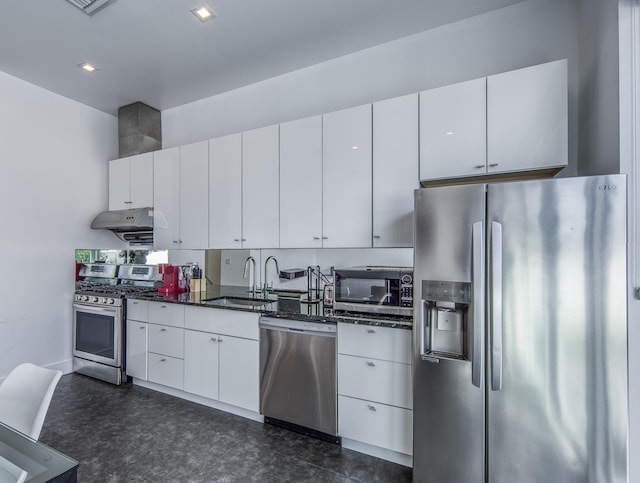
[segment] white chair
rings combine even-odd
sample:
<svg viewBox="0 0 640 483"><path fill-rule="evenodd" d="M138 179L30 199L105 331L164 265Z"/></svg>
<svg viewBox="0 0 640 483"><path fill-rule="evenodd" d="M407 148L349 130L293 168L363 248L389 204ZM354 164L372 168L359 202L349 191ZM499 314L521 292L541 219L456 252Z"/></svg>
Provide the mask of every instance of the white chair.
<svg viewBox="0 0 640 483"><path fill-rule="evenodd" d="M38 439L56 386L62 375L62 371L43 368L30 363L23 363L14 368L0 386L0 421L25 434L36 440Z"/></svg>

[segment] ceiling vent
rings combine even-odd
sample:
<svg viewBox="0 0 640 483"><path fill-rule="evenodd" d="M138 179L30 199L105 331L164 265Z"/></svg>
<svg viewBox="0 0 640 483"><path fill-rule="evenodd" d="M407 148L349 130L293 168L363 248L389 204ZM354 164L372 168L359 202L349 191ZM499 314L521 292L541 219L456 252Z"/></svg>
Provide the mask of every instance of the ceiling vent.
<svg viewBox="0 0 640 483"><path fill-rule="evenodd" d="M89 15L92 15L108 5L108 4L113 2L115 0L66 0L70 3Z"/></svg>

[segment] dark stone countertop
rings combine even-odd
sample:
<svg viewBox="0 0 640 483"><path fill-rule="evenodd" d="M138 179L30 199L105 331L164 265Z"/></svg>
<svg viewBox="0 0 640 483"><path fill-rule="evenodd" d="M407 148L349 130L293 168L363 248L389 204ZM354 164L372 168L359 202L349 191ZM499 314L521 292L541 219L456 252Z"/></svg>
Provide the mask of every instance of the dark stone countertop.
<svg viewBox="0 0 640 483"><path fill-rule="evenodd" d="M301 301L301 294L293 293L279 294L269 293L266 299L268 303L258 302L254 305L243 305L225 304L219 300L210 300L225 297L248 299L252 297L251 291L244 287L207 284L207 291L163 294L155 292L130 295L126 298L160 302L164 302L188 305L259 313L272 317L310 321L333 324L338 322L404 329L412 330L412 318L408 317L366 314L342 313L334 312L332 308L324 307L322 300L311 303ZM254 298L265 300L262 294L257 294Z"/></svg>

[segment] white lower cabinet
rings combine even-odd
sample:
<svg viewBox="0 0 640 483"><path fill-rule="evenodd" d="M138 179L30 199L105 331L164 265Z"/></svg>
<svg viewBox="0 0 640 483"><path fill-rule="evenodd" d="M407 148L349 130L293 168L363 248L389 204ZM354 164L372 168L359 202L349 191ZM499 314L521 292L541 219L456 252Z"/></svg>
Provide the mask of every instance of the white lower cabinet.
<svg viewBox="0 0 640 483"><path fill-rule="evenodd" d="M186 307L185 314L185 383L184 387L185 391L258 413L259 407L259 365L258 314L220 309L193 307Z"/></svg>
<svg viewBox="0 0 640 483"><path fill-rule="evenodd" d="M148 356L149 370L149 381L181 390L183 389L183 360L178 358L150 352Z"/></svg>
<svg viewBox="0 0 640 483"><path fill-rule="evenodd" d="M187 330L185 332L185 357L184 390L188 392L212 399L218 399L219 390L218 389L219 379L218 375L219 361L219 344L218 335L209 333Z"/></svg>
<svg viewBox="0 0 640 483"><path fill-rule="evenodd" d="M127 300L126 343L126 374L131 377L145 381L148 379L148 364L147 360L148 346L148 331L149 309L149 302L140 300Z"/></svg>
<svg viewBox="0 0 640 483"><path fill-rule="evenodd" d="M220 401L254 411L259 411L259 341L228 336L220 337L220 368L219 397Z"/></svg>
<svg viewBox="0 0 640 483"><path fill-rule="evenodd" d="M412 411L410 410L349 397L338 396L339 413L338 420L340 436L401 453L412 454Z"/></svg>
<svg viewBox="0 0 640 483"><path fill-rule="evenodd" d="M340 323L338 327L338 430L342 437L406 455L412 455L412 397L411 330Z"/></svg>
<svg viewBox="0 0 640 483"><path fill-rule="evenodd" d="M183 368L184 364L183 360L184 356L184 328L150 323L148 327L148 381L183 390L184 383ZM151 308L157 304L153 303L150 306L150 317L152 312Z"/></svg>
<svg viewBox="0 0 640 483"><path fill-rule="evenodd" d="M148 351L148 323L135 320L127 320L127 325L126 342L127 346L126 357L126 371L127 375L145 381L148 379L147 353Z"/></svg>

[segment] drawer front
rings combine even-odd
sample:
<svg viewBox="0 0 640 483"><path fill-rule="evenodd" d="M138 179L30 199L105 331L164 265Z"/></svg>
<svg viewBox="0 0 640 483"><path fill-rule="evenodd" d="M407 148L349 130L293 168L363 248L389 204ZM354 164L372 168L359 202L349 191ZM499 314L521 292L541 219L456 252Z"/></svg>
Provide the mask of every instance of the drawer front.
<svg viewBox="0 0 640 483"><path fill-rule="evenodd" d="M183 360L164 355L149 353L148 361L149 381L182 390L183 388Z"/></svg>
<svg viewBox="0 0 640 483"><path fill-rule="evenodd" d="M149 318L149 302L140 300L130 299L127 302L127 318L133 320L148 322Z"/></svg>
<svg viewBox="0 0 640 483"><path fill-rule="evenodd" d="M259 330L258 323L260 315L246 312L231 310L209 308L193 307L186 307L185 316L185 327L189 329L213 333L238 337L247 339L258 340L259 334Z"/></svg>
<svg viewBox="0 0 640 483"><path fill-rule="evenodd" d="M412 366L408 364L384 361L370 358L363 358L339 354L338 359L338 394L342 395L410 409L412 408Z"/></svg>
<svg viewBox="0 0 640 483"><path fill-rule="evenodd" d="M149 302L149 322L178 327L184 327L184 305L168 303L154 302Z"/></svg>
<svg viewBox="0 0 640 483"><path fill-rule="evenodd" d="M154 353L182 359L184 356L184 329L168 326L149 324L149 351Z"/></svg>
<svg viewBox="0 0 640 483"><path fill-rule="evenodd" d="M342 323L338 323L338 353L382 360L411 364L412 356L412 331L405 329L400 329Z"/></svg>
<svg viewBox="0 0 640 483"><path fill-rule="evenodd" d="M375 446L410 455L412 454L412 411L405 409L343 396L338 396L339 432L340 436Z"/></svg>

